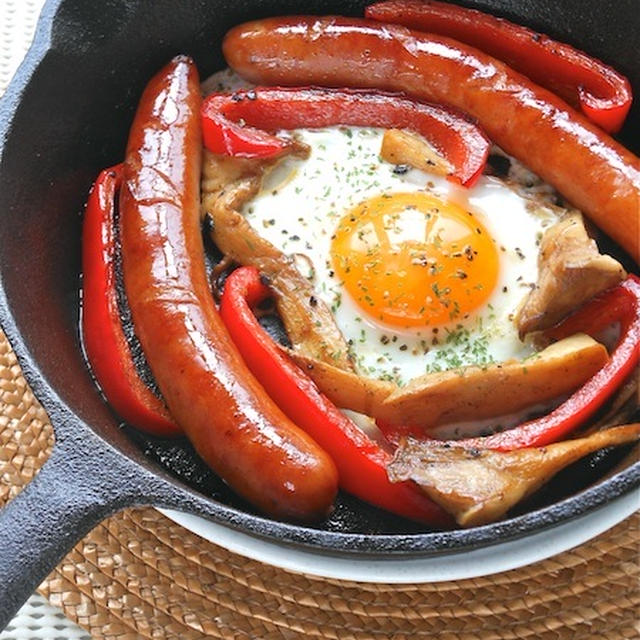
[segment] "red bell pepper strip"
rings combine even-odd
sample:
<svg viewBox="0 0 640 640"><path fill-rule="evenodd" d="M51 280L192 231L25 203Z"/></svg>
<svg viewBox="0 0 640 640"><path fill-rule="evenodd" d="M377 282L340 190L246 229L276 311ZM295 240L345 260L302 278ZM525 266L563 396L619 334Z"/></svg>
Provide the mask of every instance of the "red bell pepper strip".
<svg viewBox="0 0 640 640"><path fill-rule="evenodd" d="M203 102L202 113L203 137L206 148L215 153L245 157L274 157L285 151L291 142L265 132L281 129L316 128L339 124L343 125L409 129L423 136L450 162L454 169L451 179L469 187L479 178L485 165L490 145L488 140L478 127L463 116L447 108L409 99L399 95L350 89L276 88L261 88L233 93L212 94Z"/></svg>
<svg viewBox="0 0 640 640"><path fill-rule="evenodd" d="M378 21L403 25L413 29L446 36L471 45L506 63L544 87L548 88L572 104L577 105L590 120L609 133L616 133L622 126L632 103L632 90L628 79L610 67L580 51L529 29L479 11L432 0L387 0L366 7L365 16Z"/></svg>
<svg viewBox="0 0 640 640"><path fill-rule="evenodd" d="M628 286L621 285L608 290L597 295L577 310L556 325L544 331L545 336L554 340L560 340L580 332L588 334L594 339L598 339L600 333L606 328L628 316L632 300L629 295ZM631 282L637 280L637 276L629 276Z"/></svg>
<svg viewBox="0 0 640 640"><path fill-rule="evenodd" d="M258 322L251 309L271 294L270 290L261 280L256 267L241 267L231 273L226 281L220 307L221 316L233 340L252 372L284 413L311 436L332 458L338 469L340 487L347 492L369 503L396 514L433 526L443 527L452 525L452 519L413 483L391 483L387 476L386 467L391 457L389 453L376 444L319 391L314 382L282 352Z"/></svg>
<svg viewBox="0 0 640 640"><path fill-rule="evenodd" d="M122 328L117 302L114 260L115 236L114 220L115 214L115 198L122 181L122 165L120 164L100 172L89 196L84 219L82 249L83 283L82 329L85 351L95 377L107 400L114 410L127 422L133 426L158 436L175 436L182 432L171 418L166 408L144 383L136 372L128 344Z"/></svg>
<svg viewBox="0 0 640 640"><path fill-rule="evenodd" d="M627 279L618 286L596 297L547 333L559 339L583 330L595 335L613 321L620 321L620 338L607 364L561 405L548 414L505 431L488 436L455 441L456 445L461 447L507 451L530 447L539 447L558 441L567 436L592 416L607 400L632 372L640 359L640 277L630 274ZM424 441L424 433L410 427L385 424L379 422L378 425L390 442L397 443L401 437L410 435ZM610 310L615 310L615 318Z"/></svg>

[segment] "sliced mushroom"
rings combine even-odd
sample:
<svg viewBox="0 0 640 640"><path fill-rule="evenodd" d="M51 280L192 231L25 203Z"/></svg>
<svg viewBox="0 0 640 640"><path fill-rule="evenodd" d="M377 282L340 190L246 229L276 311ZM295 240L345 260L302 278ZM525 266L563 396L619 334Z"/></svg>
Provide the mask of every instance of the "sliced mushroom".
<svg viewBox="0 0 640 640"><path fill-rule="evenodd" d="M263 161L229 158L206 152L204 160L202 209L204 213L210 215L213 221L212 238L220 250L239 264L255 266L268 278L276 296L276 305L292 345L302 354L327 362L341 369L353 370L353 364L349 356L348 347L327 306L315 296L312 284L297 270L293 258L286 255L258 234L238 210L259 191L263 174L274 165Z"/></svg>
<svg viewBox="0 0 640 640"><path fill-rule="evenodd" d="M374 418L379 415L380 407L386 398L398 389L397 385L393 383L360 376L352 371L344 370L320 360L309 357L294 350L284 350L294 361L301 368L309 375L323 393L338 407L351 410Z"/></svg>
<svg viewBox="0 0 640 640"><path fill-rule="evenodd" d="M588 437L556 443L540 448L523 449L509 452L501 452L486 450L468 450L450 443L440 445L434 441L421 442L411 439L402 444L397 450L388 468L389 477L394 483L412 479L436 502L453 515L461 526L476 526L497 520L522 499L531 494L552 478L560 470L588 454L603 448L630 443L640 438L640 422L593 433Z"/></svg>
<svg viewBox="0 0 640 640"><path fill-rule="evenodd" d="M594 240L589 237L586 231L581 214L573 213L548 229L542 238L539 255L539 275L537 285L527 297L518 313L517 326L521 337L531 332L549 328L597 294L619 283L626 275L622 266L610 256L600 254Z"/></svg>
<svg viewBox="0 0 640 640"><path fill-rule="evenodd" d="M202 203L201 212L203 216L207 213L211 205L220 194L240 181L254 179L256 180L255 186L259 188L261 178L268 169L273 166L273 162L260 159L230 157L211 153L205 149L202 176ZM248 199L256 193L243 193L242 197ZM239 197L237 206L242 206L243 202Z"/></svg>
<svg viewBox="0 0 640 640"><path fill-rule="evenodd" d="M314 381L322 392L338 407L359 412L390 423L426 427L466 420L482 419L500 416L548 401L575 390L600 369L607 361L608 355L604 346L584 334L578 334L554 344L525 361L511 361L503 363L428 374L415 379L402 388L390 382L365 377L292 350L287 350L288 354Z"/></svg>
<svg viewBox="0 0 640 640"><path fill-rule="evenodd" d="M552 345L523 361L512 360L484 367L472 366L462 369L427 374L413 380L387 397L379 407L377 417L387 422L422 427L430 427L473 419L483 419L512 413L540 403L545 403L562 395L573 392L598 371L609 360L606 347L584 334L577 334Z"/></svg>
<svg viewBox="0 0 640 640"><path fill-rule="evenodd" d="M443 176L450 176L453 172L453 166L432 147L423 137L405 130L397 129L387 129L384 134L380 154L383 159L394 164L406 164L425 172Z"/></svg>

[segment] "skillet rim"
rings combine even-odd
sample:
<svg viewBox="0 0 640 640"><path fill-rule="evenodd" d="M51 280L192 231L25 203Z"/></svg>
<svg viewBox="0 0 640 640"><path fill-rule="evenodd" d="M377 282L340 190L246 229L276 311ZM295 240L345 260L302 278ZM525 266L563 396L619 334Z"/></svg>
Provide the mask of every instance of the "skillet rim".
<svg viewBox="0 0 640 640"><path fill-rule="evenodd" d="M640 461L621 472L556 503L504 521L465 530L408 534L366 534L329 531L271 520L218 502L170 477L162 467L150 463L146 470L153 478L146 497L154 506L166 506L209 518L219 523L272 541L335 553L377 556L381 554L426 555L447 553L498 544L561 524L605 505L615 498L627 493L640 484ZM85 429L119 456L142 466L78 417L72 408L61 399L29 351L11 311L0 272L0 322L17 357L28 382L52 419L63 415L73 417L76 427ZM20 107L21 98L39 65L52 47L56 16L62 5L75 0L47 0L40 17L33 43L0 102L0 160L4 161L5 142L11 130L14 117ZM54 427L55 434L60 436L60 427Z"/></svg>

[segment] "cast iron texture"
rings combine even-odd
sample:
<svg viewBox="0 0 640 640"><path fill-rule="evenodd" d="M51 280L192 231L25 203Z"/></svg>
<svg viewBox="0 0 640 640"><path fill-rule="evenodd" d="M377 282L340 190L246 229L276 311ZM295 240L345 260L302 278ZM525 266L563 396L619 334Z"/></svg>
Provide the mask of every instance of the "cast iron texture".
<svg viewBox="0 0 640 640"><path fill-rule="evenodd" d="M36 479L0 515L0 629L73 543L108 514L129 505L150 504L189 511L252 534L311 549L382 557L388 554L425 555L493 544L538 531L596 508L634 487L640 475L639 465L562 501L497 524L464 531L417 533L408 524L389 520L353 501L341 500L331 528L310 528L268 520L233 502L228 492L213 500L202 491L214 491L206 479L178 478L161 465L178 472L181 458L190 456L188 448L128 436L100 398L85 366L78 335L81 210L97 170L120 161L137 98L149 77L178 52L194 56L203 77L223 66L218 43L228 27L250 18L301 11L297 1L159 0L153 2L110 0L92 4L81 0L48 0L32 48L0 105L0 315L3 327L14 348L27 379L55 425L56 449ZM620 1L611 7L604 22L599 0L532 1L479 0L473 4L540 29L582 47L618 67L640 90L640 51L631 45L640 30L640 17L635 0ZM314 1L305 3L306 13L361 13L363 2ZM639 151L640 112L637 103L622 136L629 147Z"/></svg>

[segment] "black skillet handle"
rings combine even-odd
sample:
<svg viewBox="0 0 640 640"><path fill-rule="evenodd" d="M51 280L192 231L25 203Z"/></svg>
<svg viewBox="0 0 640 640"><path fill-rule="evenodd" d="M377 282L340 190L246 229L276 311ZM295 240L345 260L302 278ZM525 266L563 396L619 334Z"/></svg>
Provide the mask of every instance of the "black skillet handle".
<svg viewBox="0 0 640 640"><path fill-rule="evenodd" d="M57 442L50 457L32 482L0 511L0 631L7 625L22 605L63 557L82 537L107 516L119 509L139 502L135 494L122 490L122 485L113 479L120 476L124 482L131 469L121 468L124 479L117 469L125 464L102 447L76 441Z"/></svg>

